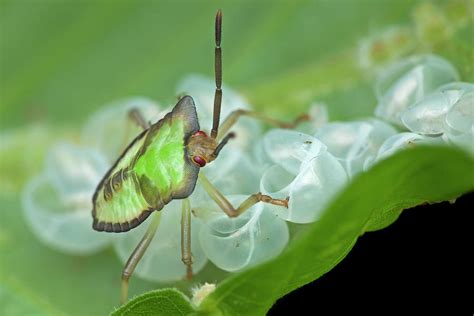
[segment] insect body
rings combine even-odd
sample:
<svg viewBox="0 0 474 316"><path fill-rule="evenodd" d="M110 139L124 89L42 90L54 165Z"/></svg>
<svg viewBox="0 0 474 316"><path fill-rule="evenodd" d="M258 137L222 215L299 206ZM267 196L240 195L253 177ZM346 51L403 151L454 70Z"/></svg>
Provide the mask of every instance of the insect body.
<svg viewBox="0 0 474 316"><path fill-rule="evenodd" d="M220 10L216 14L215 29L215 79L216 85L214 101L213 123L210 135L200 130L194 100L189 96L182 97L171 111L164 118L149 126L138 111L132 110L129 116L145 130L135 138L100 182L93 196L93 228L98 231L115 232L125 232L139 225L153 213L162 210L166 204L175 199L184 199L181 223L181 250L182 260L186 267L186 278L192 279L191 228L191 206L187 197L191 195L198 180L213 201L230 217L236 217L260 201L288 208L288 199L276 199L260 193L252 194L236 208L212 184L199 169L218 157L219 153L229 140L235 136L230 130L240 116L245 115L285 128L291 127L308 118L305 114L291 123L281 122L252 111L238 110L231 113L219 128L222 94L221 32L222 14ZM131 255L123 270L121 298L122 303L128 299L128 281L134 270L153 238L159 225L159 217L154 216L144 236Z"/></svg>
<svg viewBox="0 0 474 316"><path fill-rule="evenodd" d="M187 147L191 138L199 137L199 126L195 106L191 97L185 96L178 103L170 113L137 136L105 176L97 189L93 198L93 228L99 231L116 232L125 232L137 226L142 222L154 211L159 211L173 199L182 199L187 197L193 192L197 179L199 167L192 159L193 146Z"/></svg>

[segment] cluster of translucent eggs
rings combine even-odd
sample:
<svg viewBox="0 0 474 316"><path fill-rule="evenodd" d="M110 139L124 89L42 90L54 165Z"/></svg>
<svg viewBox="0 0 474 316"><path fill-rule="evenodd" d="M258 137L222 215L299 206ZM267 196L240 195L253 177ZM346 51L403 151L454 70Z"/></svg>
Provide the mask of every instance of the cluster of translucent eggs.
<svg viewBox="0 0 474 316"><path fill-rule="evenodd" d="M228 271L237 271L277 256L286 246L290 238L288 223L309 223L317 220L331 201L357 173L367 170L374 164L400 150L419 144L452 144L474 154L473 131L474 84L459 82L458 72L450 63L440 57L427 55L412 57L390 66L377 78L376 91L378 102L374 117L348 122L328 122L326 108L317 104L310 109L312 120L295 130L271 129L263 135L263 125L253 119L244 117L232 128L238 136L221 153L218 159L201 170L235 207L250 194L259 192L283 199L289 197L288 208L259 202L237 218L228 218L207 195L199 183L190 199L193 211L192 224L192 239L193 269L196 274L210 261L219 268ZM131 108L137 108L153 123L169 111L150 100L139 98L132 98L108 106L94 115L85 125L80 146L64 143L51 148L42 174L31 180L24 190L23 200L26 217L36 235L47 244L62 251L77 254L92 253L112 244L121 260L125 262L143 235L147 222L130 232L119 234L98 233L91 229L91 198L97 184L114 160L140 130L126 115ZM174 200L160 212L161 220L157 234L136 270L139 277L160 282L169 282L182 279L186 272L180 256L180 230L181 200ZM210 128L212 119L213 81L197 76L189 76L178 87L178 92L192 95L195 100L202 129ZM234 110L250 107L245 100L225 86L221 117L224 118Z"/></svg>

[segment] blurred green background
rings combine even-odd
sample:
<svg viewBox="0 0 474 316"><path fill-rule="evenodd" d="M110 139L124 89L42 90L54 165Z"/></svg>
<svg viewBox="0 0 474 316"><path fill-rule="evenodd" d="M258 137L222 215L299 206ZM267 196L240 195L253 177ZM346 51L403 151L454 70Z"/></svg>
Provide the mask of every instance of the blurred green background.
<svg viewBox="0 0 474 316"><path fill-rule="evenodd" d="M464 81L474 81L472 64L473 32L473 1L420 1L402 0L380 1L150 1L51 1L47 0L13 1L0 0L0 210L0 312L7 315L39 314L50 315L101 315L109 313L117 303L121 264L111 249L90 257L72 257L53 251L37 241L23 221L19 199L24 182L41 168L45 152L51 143L64 138L74 139L85 119L103 104L129 96L147 96L167 105L173 105L179 92L174 88L179 80L191 72L213 76L213 21L216 9L221 8L224 14L223 43L224 82L245 95L255 107L278 118L303 111L314 101L327 101L331 119L347 119L370 115L376 104L372 88L374 76L383 65L395 58L415 53L434 52L449 59L459 70ZM131 287L132 295L158 287L154 284L134 279Z"/></svg>

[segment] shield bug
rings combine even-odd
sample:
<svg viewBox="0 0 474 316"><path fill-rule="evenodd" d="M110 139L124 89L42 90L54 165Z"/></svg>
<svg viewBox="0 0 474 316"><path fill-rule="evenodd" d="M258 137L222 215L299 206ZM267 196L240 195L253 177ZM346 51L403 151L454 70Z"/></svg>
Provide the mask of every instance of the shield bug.
<svg viewBox="0 0 474 316"><path fill-rule="evenodd" d="M259 193L252 194L239 206L235 208L215 186L199 171L218 157L220 152L230 139L236 136L230 130L240 116L246 115L280 127L289 128L308 118L305 114L291 123L281 122L252 111L238 110L231 113L219 128L222 96L222 72L221 37L222 12L218 9L215 20L215 91L212 129L209 135L200 129L194 101L191 96L181 97L170 113L150 126L137 110L132 110L129 117L144 129L128 146L100 182L93 196L93 228L98 231L115 232L125 232L139 225L153 213L162 210L164 206L174 199L184 199L181 224L181 248L182 260L186 267L186 279L192 279L191 228L191 206L188 198L193 192L198 180L206 192L229 217L236 217L258 202L264 202L288 208L288 199L274 199L270 196ZM126 302L128 294L128 282L135 268L152 240L159 225L159 216L153 216L147 231L129 258L122 273L121 302Z"/></svg>

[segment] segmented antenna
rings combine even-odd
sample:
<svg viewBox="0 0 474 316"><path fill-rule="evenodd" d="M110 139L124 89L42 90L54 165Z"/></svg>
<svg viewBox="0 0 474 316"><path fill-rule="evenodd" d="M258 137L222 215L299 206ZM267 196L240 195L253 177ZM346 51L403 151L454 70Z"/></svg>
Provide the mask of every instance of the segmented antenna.
<svg viewBox="0 0 474 316"><path fill-rule="evenodd" d="M223 147L227 144L229 140L235 137L235 133L231 132L230 133L226 135L218 145L213 153L213 156L216 158L219 154Z"/></svg>
<svg viewBox="0 0 474 316"><path fill-rule="evenodd" d="M219 9L217 12L215 20L215 80L216 86L214 100L213 123L211 131L211 137L215 139L218 135L218 131L219 125L221 108L222 96L221 83L222 85L222 67L221 42L222 18L222 11Z"/></svg>

